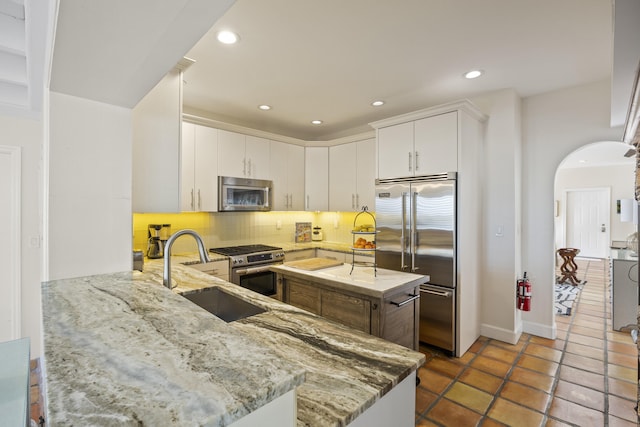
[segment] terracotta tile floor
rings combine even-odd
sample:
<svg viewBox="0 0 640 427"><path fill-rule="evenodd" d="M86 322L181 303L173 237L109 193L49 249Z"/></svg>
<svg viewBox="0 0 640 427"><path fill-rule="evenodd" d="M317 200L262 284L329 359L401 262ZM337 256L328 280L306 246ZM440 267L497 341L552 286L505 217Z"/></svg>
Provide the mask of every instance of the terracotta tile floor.
<svg viewBox="0 0 640 427"><path fill-rule="evenodd" d="M573 305L571 316L556 316L558 338L554 340L523 334L516 346L481 337L462 358L448 357L438 350L425 346L420 349L427 356L427 363L418 372L422 383L417 387L416 406L416 426L564 426L568 425L609 427L638 426L638 419L635 409L637 401L637 377L638 351L628 332L612 331L609 300L609 266L607 260L578 259L578 272L587 282Z"/></svg>

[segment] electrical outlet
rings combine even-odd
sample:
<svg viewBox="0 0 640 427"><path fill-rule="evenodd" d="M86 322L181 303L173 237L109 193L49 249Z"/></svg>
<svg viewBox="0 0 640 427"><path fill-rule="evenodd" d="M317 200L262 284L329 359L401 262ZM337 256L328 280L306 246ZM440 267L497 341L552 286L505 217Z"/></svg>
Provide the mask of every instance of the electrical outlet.
<svg viewBox="0 0 640 427"><path fill-rule="evenodd" d="M282 228L282 222L281 220L277 220L276 223L276 229L279 230Z"/></svg>

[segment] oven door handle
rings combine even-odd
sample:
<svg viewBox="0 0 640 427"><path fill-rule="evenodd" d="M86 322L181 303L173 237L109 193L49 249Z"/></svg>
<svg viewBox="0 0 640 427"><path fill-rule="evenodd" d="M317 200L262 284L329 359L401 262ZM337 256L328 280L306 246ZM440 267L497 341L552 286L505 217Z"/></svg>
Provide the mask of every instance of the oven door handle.
<svg viewBox="0 0 640 427"><path fill-rule="evenodd" d="M267 266L262 266L250 268L238 269L235 270L235 273L239 276L250 274L260 273L270 271L270 267L277 264L270 264Z"/></svg>

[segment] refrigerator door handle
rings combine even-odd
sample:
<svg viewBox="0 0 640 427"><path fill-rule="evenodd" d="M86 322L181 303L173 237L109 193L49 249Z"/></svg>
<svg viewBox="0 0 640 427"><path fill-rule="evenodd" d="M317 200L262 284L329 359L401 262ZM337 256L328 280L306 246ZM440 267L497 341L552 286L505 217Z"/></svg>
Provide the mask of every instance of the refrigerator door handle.
<svg viewBox="0 0 640 427"><path fill-rule="evenodd" d="M407 193L403 191L402 196L402 203L401 226L401 237L400 235L401 243L401 271L405 270L407 266L405 264L406 239L405 230L406 232L406 201Z"/></svg>
<svg viewBox="0 0 640 427"><path fill-rule="evenodd" d="M411 271L414 272L418 269L415 262L416 243L417 237L417 228L416 224L417 220L417 199L418 193L413 191L412 195L411 206L412 210L411 217L411 249Z"/></svg>
<svg viewBox="0 0 640 427"><path fill-rule="evenodd" d="M452 296L452 292L448 291L438 291L429 289L421 288L419 293L423 293L441 297L448 298Z"/></svg>

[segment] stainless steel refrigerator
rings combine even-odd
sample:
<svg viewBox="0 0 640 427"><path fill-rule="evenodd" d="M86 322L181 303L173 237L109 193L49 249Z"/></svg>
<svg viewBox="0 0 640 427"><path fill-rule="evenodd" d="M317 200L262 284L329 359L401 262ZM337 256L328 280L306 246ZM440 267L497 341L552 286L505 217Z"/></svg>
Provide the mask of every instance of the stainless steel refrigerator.
<svg viewBox="0 0 640 427"><path fill-rule="evenodd" d="M430 276L430 280L420 286L420 317L419 340L449 351L455 355L456 335L456 173L449 173L427 177L384 180L376 180L376 224L379 232L376 238L376 262L379 267L394 270L411 272Z"/></svg>

